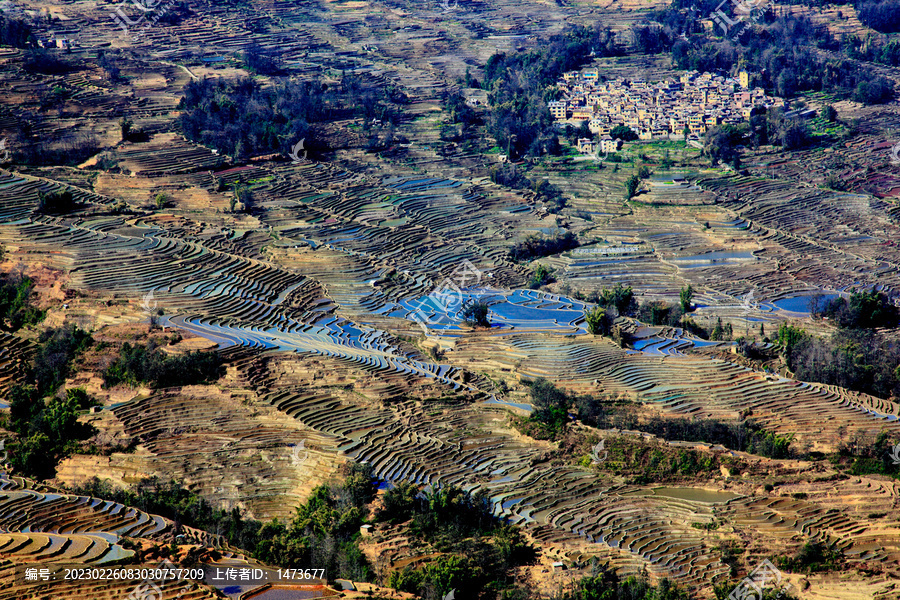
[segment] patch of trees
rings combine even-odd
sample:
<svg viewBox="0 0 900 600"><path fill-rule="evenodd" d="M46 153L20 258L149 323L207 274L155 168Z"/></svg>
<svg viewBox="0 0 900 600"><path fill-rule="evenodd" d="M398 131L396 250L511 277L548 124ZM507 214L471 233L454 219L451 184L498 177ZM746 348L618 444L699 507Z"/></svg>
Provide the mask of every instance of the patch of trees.
<svg viewBox="0 0 900 600"><path fill-rule="evenodd" d="M814 316L823 316L831 319L842 328L891 328L896 327L900 321L900 311L884 293L873 290L868 292L852 293L849 299L838 297L826 302L820 307L814 298L815 304L811 311Z"/></svg>
<svg viewBox="0 0 900 600"><path fill-rule="evenodd" d="M532 274L526 286L530 289L537 289L554 281L553 270L542 264L538 264L536 268L532 272Z"/></svg>
<svg viewBox="0 0 900 600"><path fill-rule="evenodd" d="M615 139L620 139L624 141L633 141L638 139L638 134L626 125L618 125L610 131L610 136Z"/></svg>
<svg viewBox="0 0 900 600"><path fill-rule="evenodd" d="M560 190L555 186L544 179L529 179L523 170L511 163L505 163L491 168L490 177L493 182L511 188L525 190L530 189L536 194L536 200L550 206L549 212L556 213L565 207L566 201Z"/></svg>
<svg viewBox="0 0 900 600"><path fill-rule="evenodd" d="M23 67L26 71L48 75L62 75L77 70L76 66L53 51L37 48L26 52L23 62Z"/></svg>
<svg viewBox="0 0 900 600"><path fill-rule="evenodd" d="M270 88L263 88L253 79L205 79L188 83L179 107L184 111L177 121L186 138L212 147L239 160L263 153L289 153L299 140L306 139L305 149L316 150L316 144L312 137L311 124L360 116L368 122L375 118L388 122L396 120L400 104L407 101L401 92L392 86L369 84L358 78L347 75L338 84L330 85L317 81L283 81Z"/></svg>
<svg viewBox="0 0 900 600"><path fill-rule="evenodd" d="M596 27L568 26L560 33L551 37L539 48L513 54L498 53L490 57L485 65L483 87L489 92L490 116L487 130L507 152L511 158L528 154L534 156L558 151L559 146L554 127L546 102L555 98L553 86L563 73L580 67L588 62L592 56L617 56L624 53L622 48L616 44L613 32L607 28L600 28L599 23Z"/></svg>
<svg viewBox="0 0 900 600"><path fill-rule="evenodd" d="M31 367L26 379L34 382L34 385L14 385L7 391L7 398L10 404L10 413L5 427L17 434L17 439L9 445L11 463L15 469L31 477L42 479L53 477L58 461L79 449L81 441L93 436L93 428L77 422L79 412L90 407L92 401L82 389L67 389L64 397L54 397L45 402L44 398L55 394L69 373L73 360L94 341L88 333L75 327L63 327L48 329L41 334Z"/></svg>
<svg viewBox="0 0 900 600"><path fill-rule="evenodd" d="M45 404L37 387L31 386L14 386L7 394L10 404L10 414L5 427L17 434L17 440L9 445L10 464L18 471L36 479L53 478L59 460L77 451L81 441L91 437L95 431L92 426L78 422L78 414L90 405L82 405L87 396L70 389L64 398L55 397Z"/></svg>
<svg viewBox="0 0 900 600"><path fill-rule="evenodd" d="M206 500L175 482L151 478L142 480L130 489L116 488L107 481L93 479L83 486L74 489L75 493L111 500L171 519L176 522L176 534L184 526L195 527L226 538L230 544L246 550L263 562L285 568L308 568L313 564L325 569L329 577L368 581L372 580L371 570L355 542L364 519L364 506L373 499L376 490L369 466L352 465L344 471L344 479L340 484L316 487L307 501L299 506L290 522L281 524L277 519L265 524L244 517L237 508L227 511L213 507Z"/></svg>
<svg viewBox="0 0 900 600"><path fill-rule="evenodd" d="M598 292L596 290L586 294L579 291L574 292L575 298L582 301L593 302L606 309L615 308L618 315L625 316L633 313L637 308L638 304L635 298L633 290L630 286L624 286L619 282L612 288L606 288Z"/></svg>
<svg viewBox="0 0 900 600"><path fill-rule="evenodd" d="M794 557L778 557L777 562L778 567L788 572L809 574L819 572L840 570L843 565L843 554L836 544L818 540L812 540L803 545Z"/></svg>
<svg viewBox="0 0 900 600"><path fill-rule="evenodd" d="M685 591L679 588L666 578L662 578L657 586L653 586L645 576L629 576L624 579L618 575L616 571L607 564L600 564L594 561L591 571L591 575L574 581L571 585L571 589L565 592L560 596L561 600L688 600L692 597Z"/></svg>
<svg viewBox="0 0 900 600"><path fill-rule="evenodd" d="M34 166L76 166L102 150L96 138L89 135L77 134L68 136L63 139L42 139L30 144L15 148L13 159L16 164ZM23 133L27 134L31 129L25 126Z"/></svg>
<svg viewBox="0 0 900 600"><path fill-rule="evenodd" d="M286 568L307 568L311 565L320 565L331 578L345 578L357 581L371 581L373 576L370 566L357 545L360 526L365 523L366 505L375 498L376 489L371 466L354 464L349 467L345 479L340 485L316 487L306 502L298 507L290 523L281 523L277 519L260 527L255 545L254 556L261 561Z"/></svg>
<svg viewBox="0 0 900 600"><path fill-rule="evenodd" d="M214 381L220 377L223 371L221 357L216 352L192 352L178 356L169 356L157 347L152 340L146 346L123 344L119 356L103 371L104 387L110 387L123 383L134 386L141 384L149 384L154 387L170 387L201 384Z"/></svg>
<svg viewBox="0 0 900 600"><path fill-rule="evenodd" d="M601 335L610 335L622 346L624 341L618 328L611 327L611 319L617 316L635 316L643 322L655 325L664 325L682 327L688 332L704 339L709 339L710 333L685 314L685 299L689 307L694 292L689 286L681 291L679 305L673 306L661 301L638 302L631 287L618 283L613 287L587 293L577 290L572 294L578 300L595 303L611 313L605 316L588 314L591 318L602 319L606 324L597 323L600 333L590 332ZM607 324L612 328L610 334L603 333ZM587 326L592 327L590 319ZM615 309L614 315L611 309Z"/></svg>
<svg viewBox="0 0 900 600"><path fill-rule="evenodd" d="M76 205L72 192L69 190L57 190L46 192L38 190L38 200L37 211L46 214L65 214L75 209Z"/></svg>
<svg viewBox="0 0 900 600"><path fill-rule="evenodd" d="M469 325L475 327L490 328L489 311L489 307L487 303L482 301L477 301L471 299L464 304L461 315L464 322Z"/></svg>
<svg viewBox="0 0 900 600"><path fill-rule="evenodd" d="M900 478L900 467L894 459L893 452L893 445L886 431L881 431L871 446L859 443L859 440L853 440L850 445L842 445L839 451L839 458L851 458L852 462L847 470L850 474L858 476L876 474Z"/></svg>
<svg viewBox="0 0 900 600"><path fill-rule="evenodd" d="M174 481L167 481L156 477L144 478L128 489L116 487L108 480L101 481L98 477L93 477L83 485L75 487L71 490L76 494L99 498L138 508L146 512L159 515L174 521L176 534L182 533L184 525L219 535L223 535L231 545L244 549L251 549L255 546L261 524L253 520L243 519L239 510L227 511L215 508L200 496Z"/></svg>
<svg viewBox="0 0 900 600"><path fill-rule="evenodd" d="M607 309L598 306L585 314L588 332L592 334L607 336L611 335L613 326L614 318Z"/></svg>
<svg viewBox="0 0 900 600"><path fill-rule="evenodd" d="M871 0L856 2L857 15L860 21L866 26L883 33L892 33L900 31L900 0Z"/></svg>
<svg viewBox="0 0 900 600"><path fill-rule="evenodd" d="M851 58L884 64L892 66L896 66L900 65L900 40L889 40L882 44L876 38L868 37L864 41L855 36L845 36L843 41L844 43L844 52Z"/></svg>
<svg viewBox="0 0 900 600"><path fill-rule="evenodd" d="M761 31L751 31L745 27L737 36L719 41L697 35L689 40L680 39L673 44L671 51L674 61L679 68L703 71L725 70L730 72L739 62L755 74L756 82L780 96L789 97L803 91L819 91L849 95L862 83L870 84L871 74L847 60L820 57L816 50L841 51L841 45L828 31L824 25L815 25L807 16L786 14L770 20ZM860 97L862 101L883 101L881 96L883 89L880 84L875 87L864 86ZM705 18L712 11L705 11L700 18Z"/></svg>
<svg viewBox="0 0 900 600"><path fill-rule="evenodd" d="M70 367L75 358L93 344L93 339L89 333L74 326L63 326L57 328L47 329L41 333L38 339L38 347L33 360L32 376L37 386L37 391L43 396L53 394L63 383L70 372Z"/></svg>
<svg viewBox="0 0 900 600"><path fill-rule="evenodd" d="M771 458L781 459L792 456L790 445L794 439L791 435L784 436L769 432L753 421L728 422L711 419L667 419L655 416L638 416L631 406L604 400L588 395L577 395L566 392L542 377L532 382L529 390L534 410L528 421L539 426L531 428L528 434L541 439L560 439L566 425L570 420L570 412L585 424L601 429L621 429L642 431L666 440L697 442L721 445L733 450L744 451Z"/></svg>
<svg viewBox="0 0 900 600"><path fill-rule="evenodd" d="M454 92L446 95L443 101L443 106L444 110L448 115L451 123L463 125L463 133L470 128L480 124L481 120L473 107L468 104L463 96L458 92Z"/></svg>
<svg viewBox="0 0 900 600"><path fill-rule="evenodd" d="M178 25L186 18L194 14L186 2L180 0L169 3L163 13L157 17L157 23L161 23L167 25Z"/></svg>
<svg viewBox="0 0 900 600"><path fill-rule="evenodd" d="M873 79L859 82L851 96L854 101L869 105L882 104L892 101L895 95L894 90L894 81L880 76Z"/></svg>
<svg viewBox="0 0 900 600"><path fill-rule="evenodd" d="M31 27L25 21L13 18L0 14L0 46L9 46L17 48L26 48L36 46L36 40Z"/></svg>
<svg viewBox="0 0 900 600"><path fill-rule="evenodd" d="M525 240L514 245L510 250L510 256L513 261L525 261L537 258L553 255L573 249L580 245L574 233L570 232L552 237L530 236Z"/></svg>
<svg viewBox="0 0 900 600"><path fill-rule="evenodd" d="M884 398L900 397L900 344L870 330L858 329L846 329L834 332L830 338L820 339L805 334L784 346L784 356L788 366L795 375L797 379L839 386Z"/></svg>
<svg viewBox="0 0 900 600"><path fill-rule="evenodd" d="M0 328L6 331L13 332L18 330L25 326L36 324L43 320L46 313L32 305L31 300L34 282L29 278L17 273L0 274Z"/></svg>
<svg viewBox="0 0 900 600"><path fill-rule="evenodd" d="M503 591L512 591L515 586L511 572L514 567L532 562L535 556L534 550L528 546L518 529L505 523L492 514L492 503L486 492L480 491L473 494L456 487L439 487L423 493L416 485L404 482L385 492L383 508L376 517L379 521L398 523L408 522L408 529L416 544L425 544L443 554L419 569L409 567L391 574L389 585L396 589L413 593L421 597L442 597L454 589L475 593L469 598L494 599Z"/></svg>
<svg viewBox="0 0 900 600"><path fill-rule="evenodd" d="M276 76L285 74L283 67L277 57L266 53L258 44L252 44L243 54L243 60L248 70L257 74L271 76Z"/></svg>

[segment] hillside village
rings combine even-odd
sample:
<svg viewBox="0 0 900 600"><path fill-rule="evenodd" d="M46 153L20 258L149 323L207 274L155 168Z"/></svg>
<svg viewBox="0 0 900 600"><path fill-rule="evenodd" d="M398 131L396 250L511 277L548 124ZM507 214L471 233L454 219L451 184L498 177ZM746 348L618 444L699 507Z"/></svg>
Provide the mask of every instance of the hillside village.
<svg viewBox="0 0 900 600"><path fill-rule="evenodd" d="M635 131L641 140L693 138L705 134L710 127L726 124L737 124L749 119L752 109L759 106L770 108L784 105L782 99L767 95L762 88L750 88L750 74L742 70L737 79L707 72L690 71L682 75L679 79L649 83L640 79L628 80L621 77L601 82L598 68L576 72L567 72L557 84L563 95L563 99L547 103L551 113L558 122L574 122L587 121L591 132L601 136L600 150L604 152L616 151L619 144L608 135L616 126L623 125Z"/></svg>

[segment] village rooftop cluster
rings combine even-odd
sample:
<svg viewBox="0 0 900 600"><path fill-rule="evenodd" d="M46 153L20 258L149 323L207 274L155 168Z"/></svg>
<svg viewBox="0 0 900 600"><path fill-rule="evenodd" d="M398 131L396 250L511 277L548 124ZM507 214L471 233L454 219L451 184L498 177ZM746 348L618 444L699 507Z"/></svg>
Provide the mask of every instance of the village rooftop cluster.
<svg viewBox="0 0 900 600"><path fill-rule="evenodd" d="M737 124L748 120L754 107L760 106L770 108L784 105L781 99L766 95L762 88L750 88L750 74L741 70L737 79L707 72L689 71L678 79L651 83L641 80L627 80L622 77L602 82L597 68L565 73L557 85L563 94L563 99L547 103L551 113L557 121L587 121L591 132L601 136L600 150L604 152L618 151L618 141L608 136L616 126L623 125L633 130L641 140L668 139L697 139L712 127L725 124Z"/></svg>

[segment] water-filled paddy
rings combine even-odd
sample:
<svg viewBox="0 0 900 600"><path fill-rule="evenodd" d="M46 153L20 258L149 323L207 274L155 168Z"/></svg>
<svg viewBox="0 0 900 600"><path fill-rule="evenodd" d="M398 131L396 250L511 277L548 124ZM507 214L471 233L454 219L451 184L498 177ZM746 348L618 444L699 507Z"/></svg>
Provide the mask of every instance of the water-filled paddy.
<svg viewBox="0 0 900 600"><path fill-rule="evenodd" d="M730 492L707 490L698 488L680 487L659 487L632 492L624 495L649 496L657 496L689 501L709 504L716 503L723 503L741 497L740 494Z"/></svg>
<svg viewBox="0 0 900 600"><path fill-rule="evenodd" d="M801 295L778 300L771 303L777 308L786 311L798 313L810 313L810 300L814 297L811 295ZM840 297L840 294L831 293L820 295L819 303L820 307L827 302Z"/></svg>

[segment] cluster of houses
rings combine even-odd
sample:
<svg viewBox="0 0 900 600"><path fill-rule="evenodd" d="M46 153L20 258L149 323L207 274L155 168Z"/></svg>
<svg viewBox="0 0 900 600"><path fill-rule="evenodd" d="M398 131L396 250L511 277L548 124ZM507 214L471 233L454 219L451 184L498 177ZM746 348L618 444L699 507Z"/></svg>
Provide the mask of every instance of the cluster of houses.
<svg viewBox="0 0 900 600"><path fill-rule="evenodd" d="M627 80L623 78L601 81L598 69L587 69L581 72L567 72L557 85L563 94L563 99L547 103L551 113L557 121L579 122L587 121L591 132L601 136L599 151L614 152L618 149L617 141L609 137L611 130L620 125L629 126L642 140L665 139L697 139L712 127L724 124L737 124L748 120L752 109L757 106L773 107L783 105L783 100L765 94L761 88L750 88L750 74L743 70L737 79L707 72L701 73L693 71L683 74L680 79L650 83L640 80ZM594 151L593 145L585 151ZM590 140L582 140L589 145Z"/></svg>

